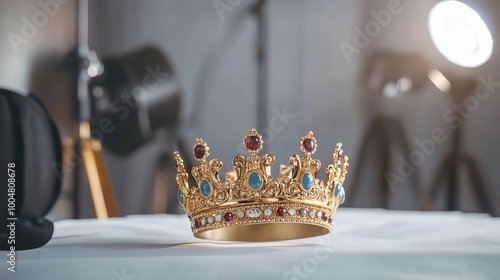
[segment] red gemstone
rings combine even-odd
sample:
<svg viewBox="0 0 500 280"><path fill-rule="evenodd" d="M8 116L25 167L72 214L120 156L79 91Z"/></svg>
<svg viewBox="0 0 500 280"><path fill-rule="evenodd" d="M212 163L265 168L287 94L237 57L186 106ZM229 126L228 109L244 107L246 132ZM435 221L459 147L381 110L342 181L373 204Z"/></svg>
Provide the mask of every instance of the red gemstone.
<svg viewBox="0 0 500 280"><path fill-rule="evenodd" d="M312 138L307 138L303 140L302 145L305 151L309 153L312 153L314 150L316 145Z"/></svg>
<svg viewBox="0 0 500 280"><path fill-rule="evenodd" d="M259 148L260 142L260 138L257 136L248 136L246 140L246 147L250 150L257 150Z"/></svg>
<svg viewBox="0 0 500 280"><path fill-rule="evenodd" d="M283 216L285 215L285 211L284 208L280 207L279 207L277 211L278 216L284 217Z"/></svg>
<svg viewBox="0 0 500 280"><path fill-rule="evenodd" d="M204 157L205 153L205 148L201 145L197 145L196 147L195 145L194 152L196 159L202 159Z"/></svg>
<svg viewBox="0 0 500 280"><path fill-rule="evenodd" d="M174 167L177 171L178 170L178 166L179 168L177 160L174 160Z"/></svg>
<svg viewBox="0 0 500 280"><path fill-rule="evenodd" d="M331 215L328 219L328 222L331 224L333 224L333 218Z"/></svg>
<svg viewBox="0 0 500 280"><path fill-rule="evenodd" d="M350 164L346 163L346 170L345 168L346 172L349 168L349 165Z"/></svg>
<svg viewBox="0 0 500 280"><path fill-rule="evenodd" d="M322 213L322 217L323 221L327 221L329 217L328 216L326 213Z"/></svg>
<svg viewBox="0 0 500 280"><path fill-rule="evenodd" d="M228 213L225 213L224 217L225 221L229 221L228 222L232 220L233 218L233 214L230 212L226 212Z"/></svg>
<svg viewBox="0 0 500 280"><path fill-rule="evenodd" d="M343 150L340 150L337 155L337 160L340 161L343 155Z"/></svg>
<svg viewBox="0 0 500 280"><path fill-rule="evenodd" d="M199 221L197 220L195 220L195 227L198 228L199 228Z"/></svg>

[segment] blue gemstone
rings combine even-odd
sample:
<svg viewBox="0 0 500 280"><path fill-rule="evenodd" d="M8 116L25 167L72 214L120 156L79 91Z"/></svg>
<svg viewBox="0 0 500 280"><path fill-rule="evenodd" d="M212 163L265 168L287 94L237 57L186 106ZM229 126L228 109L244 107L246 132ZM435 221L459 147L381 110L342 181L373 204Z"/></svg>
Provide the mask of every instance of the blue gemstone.
<svg viewBox="0 0 500 280"><path fill-rule="evenodd" d="M342 186L338 183L336 183L334 190L334 195L336 198L340 195Z"/></svg>
<svg viewBox="0 0 500 280"><path fill-rule="evenodd" d="M345 200L346 197L344 188L342 186L341 191L340 205L341 204L343 204Z"/></svg>
<svg viewBox="0 0 500 280"><path fill-rule="evenodd" d="M261 174L255 173L251 173L248 179L248 183L251 188L255 190L259 189L262 185L262 179L260 175Z"/></svg>
<svg viewBox="0 0 500 280"><path fill-rule="evenodd" d="M312 174L308 172L304 174L302 180L302 186L304 190L310 190L312 188L314 180Z"/></svg>
<svg viewBox="0 0 500 280"><path fill-rule="evenodd" d="M209 196L211 192L211 188L209 182L205 180L202 180L200 184L200 188L201 194L205 197Z"/></svg>
<svg viewBox="0 0 500 280"><path fill-rule="evenodd" d="M178 188L178 192L177 194L179 203L182 204L184 204L184 199L182 191L179 189Z"/></svg>

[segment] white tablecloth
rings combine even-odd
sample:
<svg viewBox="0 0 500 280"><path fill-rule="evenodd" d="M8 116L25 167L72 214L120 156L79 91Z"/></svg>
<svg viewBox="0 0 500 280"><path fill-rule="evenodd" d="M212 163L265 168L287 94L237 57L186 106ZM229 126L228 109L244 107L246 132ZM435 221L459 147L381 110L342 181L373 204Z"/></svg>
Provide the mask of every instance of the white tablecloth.
<svg viewBox="0 0 500 280"><path fill-rule="evenodd" d="M54 238L43 248L18 253L16 273L8 272L4 261L0 273L0 279L67 280L78 279L109 280L186 279L371 279L444 279L452 280L475 279L500 279L500 219L477 214L430 212L413 212L366 209L339 209L335 218L335 228L332 234L320 237L282 242L262 243L230 243L199 240L192 236L189 223L185 216L167 215L132 216L101 221L97 220L69 220L56 222ZM7 252L1 252L4 259Z"/></svg>

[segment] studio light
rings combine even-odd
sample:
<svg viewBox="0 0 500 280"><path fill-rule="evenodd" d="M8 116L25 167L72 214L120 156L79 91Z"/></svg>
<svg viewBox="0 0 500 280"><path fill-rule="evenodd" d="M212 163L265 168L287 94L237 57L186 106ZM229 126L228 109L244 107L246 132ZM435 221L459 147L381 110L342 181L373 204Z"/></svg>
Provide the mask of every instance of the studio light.
<svg viewBox="0 0 500 280"><path fill-rule="evenodd" d="M493 40L489 29L479 14L473 9L467 5L458 1L451 0L437 3L429 12L428 25L430 35L435 46L444 57L455 65L470 68L479 67L488 61L492 55L493 49ZM430 188L431 197L437 197L439 187L444 185L447 199L447 210L452 211L458 210L459 196L460 192L459 183L466 176L470 177L469 185L483 212L494 213L485 183L481 174L479 164L473 156L465 152L463 146L463 136L464 124L457 127L452 127L451 144L448 151L439 166ZM473 94L478 90L479 81L470 70L458 75L446 69L432 69L427 75L430 81L442 92L447 94L455 105L461 103L470 98L475 98Z"/></svg>
<svg viewBox="0 0 500 280"><path fill-rule="evenodd" d="M436 4L429 13L428 24L431 37L435 45L441 54L451 62L457 65L470 68L479 66L488 61L492 54L493 46L493 40L490 32L484 21L477 12L465 4L457 1L444 1Z"/></svg>

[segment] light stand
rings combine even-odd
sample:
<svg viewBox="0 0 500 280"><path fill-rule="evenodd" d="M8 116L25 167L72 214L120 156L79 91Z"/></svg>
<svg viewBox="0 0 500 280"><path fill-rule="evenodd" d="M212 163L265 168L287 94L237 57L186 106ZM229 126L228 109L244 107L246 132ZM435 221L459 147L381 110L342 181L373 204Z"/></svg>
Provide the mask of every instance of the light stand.
<svg viewBox="0 0 500 280"><path fill-rule="evenodd" d="M350 193L347 197L346 205L351 206L360 184L361 177L367 167L378 166L377 177L373 184L378 194L379 201L377 207L389 208L389 197L393 190L384 175L393 165L392 159L394 152L403 155L409 155L411 151L404 129L398 117L383 111L384 104L388 101L384 95L384 90L388 84L396 84L398 80L405 77L412 81L412 87L417 88L426 82L428 65L418 53L390 53L378 52L370 55L364 68L362 76L362 89L368 96L363 97L368 99L368 106L379 111L374 113L369 122L362 141L361 150L354 169L350 187L348 189ZM422 186L419 173L416 169L413 174L407 178L417 199L420 210L431 210L432 204L426 191ZM374 161L367 160L369 153L374 157Z"/></svg>
<svg viewBox="0 0 500 280"><path fill-rule="evenodd" d="M480 173L480 169L476 159L463 151L463 128L465 124L465 119L461 119L464 123L453 129L451 141L451 147L448 152L439 165L440 167L435 175L431 185L431 196L436 199L440 184L447 187L446 200L446 210L451 211L458 211L459 189L459 177L463 174L469 175L471 184L471 190L477 201L481 210L487 213L494 214L493 207L490 201L485 183ZM450 81L450 75L446 76L450 82L450 96L455 104L462 104L464 99L472 92L476 90L478 83L476 79L462 79L456 78ZM465 173L460 172L460 168L465 168Z"/></svg>
<svg viewBox="0 0 500 280"><path fill-rule="evenodd" d="M476 68L488 62L493 52L493 38L489 29L479 13L464 3L457 1L439 1L429 12L428 22L429 34L437 50L449 61L458 66L466 68ZM462 139L463 123L453 128L452 145L449 153L443 160L431 186L431 192L433 197L437 196L438 186L441 182L447 184L447 210L454 211L458 209L458 179L462 163L466 169L467 173L470 177L473 188L472 190L483 211L493 214L493 208L488 198L487 190L479 171L479 166L472 156L464 153L462 147ZM448 79L449 90L452 101L456 104L462 104L466 97L476 90L479 82L475 79L463 79L459 77L454 77L450 80L451 74L443 79Z"/></svg>
<svg viewBox="0 0 500 280"><path fill-rule="evenodd" d="M102 146L99 140L91 138L90 118L91 120L91 107L89 91L89 79L98 75L103 70L96 54L89 50L88 41L88 37L89 7L88 0L78 0L78 55L80 59L77 83L78 117L78 134L74 152L81 151L84 168L93 204L96 218L120 217L120 213L110 181L108 177L104 162L102 155ZM75 192L76 199L74 200L76 212L78 210L78 200L79 192L78 188ZM77 185L78 180L74 180Z"/></svg>
<svg viewBox="0 0 500 280"><path fill-rule="evenodd" d="M267 79L268 75L267 60L267 42L268 36L267 31L267 19L265 15L266 1L264 0L257 0L251 8L252 14L256 17L257 23L256 50L257 68L257 98L256 102L257 110L257 127L258 131L264 131L262 130L267 127L268 116L267 118L268 110L268 83Z"/></svg>

